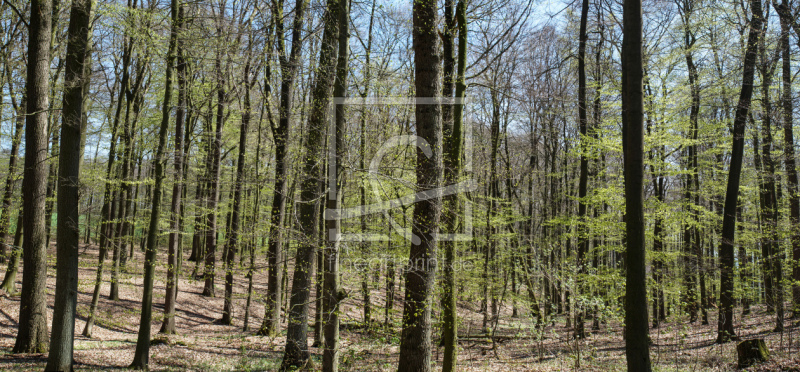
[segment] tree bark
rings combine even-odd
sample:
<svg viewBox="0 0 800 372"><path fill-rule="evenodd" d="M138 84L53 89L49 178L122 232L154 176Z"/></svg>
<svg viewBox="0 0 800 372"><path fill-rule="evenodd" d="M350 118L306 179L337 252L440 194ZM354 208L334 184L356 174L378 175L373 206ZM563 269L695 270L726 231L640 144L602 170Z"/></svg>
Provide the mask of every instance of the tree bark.
<svg viewBox="0 0 800 372"><path fill-rule="evenodd" d="M800 317L800 195L798 189L798 178L794 147L793 126L793 112L791 58L789 39L791 18L787 2L785 0L779 5L776 0L772 1L780 17L781 33L782 77L783 90L782 97L784 141L784 164L787 176L790 211L790 238L792 249L792 310L794 319Z"/></svg>
<svg viewBox="0 0 800 372"><path fill-rule="evenodd" d="M13 353L42 353L48 351L49 335L47 324L46 280L47 276L47 257L45 213L47 178L48 171L47 154L49 104L50 44L51 40L52 0L33 0L31 4L31 16L29 22L28 62L26 91L27 105L23 191L23 275L18 332Z"/></svg>
<svg viewBox="0 0 800 372"><path fill-rule="evenodd" d="M340 232L341 222L338 216L326 215L326 224L325 228L328 240L324 254L324 272L323 307L325 316L324 325L323 372L337 372L339 365L339 305L345 296L341 288L339 266ZM342 163L346 153L345 144L346 121L345 114L345 104L335 104L335 120L334 127L329 130L329 144L334 146L329 152L328 177L328 192L326 204L328 209L332 212L338 209L343 202L343 189L344 185ZM348 1L340 1L338 9L338 54L336 66L336 77L333 94L336 99L344 99L347 94L347 83L349 52L349 25L350 5Z"/></svg>
<svg viewBox="0 0 800 372"><path fill-rule="evenodd" d="M178 290L177 285L179 278L179 264L178 257L179 243L182 238L180 226L182 210L181 205L182 193L184 186L184 130L187 101L186 76L186 63L180 35L183 29L184 21L184 7L179 5L175 28L176 36L177 62L176 68L178 87L178 99L175 117L174 154L174 172L175 181L173 185L170 213L171 217L170 221L171 229L168 243L167 276L164 305L164 317L159 333L170 334L176 334L175 313Z"/></svg>
<svg viewBox="0 0 800 372"><path fill-rule="evenodd" d="M456 4L455 17L451 15L452 9L445 11L445 22L447 29L448 37L442 39L445 45L444 64L445 82L443 92L447 97L451 97L454 86L456 100L463 100L465 93L465 80L467 37L466 2L461 0ZM455 260L456 242L452 241L441 242L445 252L444 256L442 306L442 315L443 319L442 336L444 344L443 372L451 372L455 370L457 359L457 328L458 324L457 311L457 294L455 284L455 272L454 268ZM454 106L447 107L447 111L452 110L452 117L448 120L443 120L444 124L443 139L447 155L443 158L444 172L444 184L449 185L456 184L459 180L461 172L462 143L463 135L463 102L455 102ZM458 212L458 194L453 194L444 198L443 203L446 212L442 214L443 224L449 233L456 233L455 229L459 226ZM457 61L453 61L452 48L453 36L458 31ZM452 7L452 0L445 3ZM455 75L451 70L456 67Z"/></svg>
<svg viewBox="0 0 800 372"><path fill-rule="evenodd" d="M23 215L21 211L17 215L16 229L13 242L13 248L2 284L0 284L0 291L3 291L9 294L18 294L15 287L16 277L19 266L19 262L22 251L20 245L22 241L22 235Z"/></svg>
<svg viewBox="0 0 800 372"><path fill-rule="evenodd" d="M26 98L24 94L18 106L11 81L9 78L9 93L16 115L14 132L9 156L8 171L4 188L2 202L2 211L0 217L0 263L4 262L6 255L6 243L9 232L10 219L12 199L16 182L18 170L19 150L25 123ZM11 247L12 256L16 254L17 247ZM10 75L8 64L6 64L6 73Z"/></svg>
<svg viewBox="0 0 800 372"><path fill-rule="evenodd" d="M278 126L272 126L276 162L274 190L270 222L268 257L269 272L268 277L268 291L265 309L265 317L258 334L263 335L274 335L277 331L280 320L283 286L282 269L282 250L284 235L281 227L284 225L288 174L287 165L287 144L295 81L298 67L298 60L302 47L302 29L304 22L306 7L306 0L296 0L290 50L288 56L285 49L283 19L283 0L274 2L273 11L276 30L275 35L278 46L281 71L281 84Z"/></svg>
<svg viewBox="0 0 800 372"><path fill-rule="evenodd" d="M579 128L580 134L580 170L578 192L578 246L577 254L578 276L576 280L576 290L579 295L583 290L581 283L587 272L586 258L589 248L589 240L586 216L587 212L586 200L588 181L588 159L587 154L589 150L588 143L587 120L586 75L586 60L587 27L589 0L582 0L579 36L578 61L578 78L579 82L578 95ZM575 338L585 338L584 321L584 315L582 307L576 303L576 316L574 334Z"/></svg>
<svg viewBox="0 0 800 372"><path fill-rule="evenodd" d="M153 285L155 274L155 262L157 250L158 230L158 224L161 206L161 198L164 176L164 169L166 161L165 152L171 104L173 67L175 60L177 37L179 23L178 4L179 0L171 0L171 29L167 56L165 78L165 89L159 133L159 138L154 159L155 167L154 177L155 181L152 194L152 204L148 227L144 264L143 291L141 313L135 354L130 368L148 370L149 359L152 313Z"/></svg>
<svg viewBox="0 0 800 372"><path fill-rule="evenodd" d="M402 372L409 371L431 371L431 299L435 283L437 243L435 237L438 231L441 210L439 186L442 180L442 138L441 105L438 101L430 104L418 104L414 107L416 120L416 133L419 138L416 154L417 195L424 195L424 199L416 196L412 228L412 241L406 275L406 288L398 370ZM415 75L415 91L418 98L437 98L441 95L440 78L441 73L436 0L420 0L413 3L413 40Z"/></svg>
<svg viewBox="0 0 800 372"><path fill-rule="evenodd" d="M62 108L61 142L59 154L57 216L57 261L56 284L51 343L45 371L71 371L73 362L73 348L78 289L79 243L80 239L79 218L79 201L80 169L83 152L81 140L83 135L84 101L84 93L89 75L84 67L90 55L89 38L91 27L92 0L74 0L71 6L66 55L64 88Z"/></svg>
<svg viewBox="0 0 800 372"><path fill-rule="evenodd" d="M752 13L743 68L743 76L742 85L734 118L733 129L733 143L728 177L723 219L721 245L719 251L720 258L719 262L721 275L720 283L720 304L717 343L725 343L737 337L733 328L734 253L733 248L736 225L736 215L743 157L745 128L752 97L753 89L754 72L758 43L763 19L760 0L751 0L750 4Z"/></svg>
<svg viewBox="0 0 800 372"><path fill-rule="evenodd" d="M208 297L215 297L215 281L216 259L218 233L217 231L218 207L220 192L222 129L225 123L224 113L227 97L225 90L225 83L222 69L221 52L217 51L215 63L215 70L217 77L217 88L216 125L213 139L211 141L209 161L207 165L209 172L209 179L207 185L207 207L209 211L206 215L205 246L204 287L202 295ZM221 41L221 25L217 26L217 31ZM217 19L216 22L221 23L223 19ZM222 13L217 16L223 17Z"/></svg>
<svg viewBox="0 0 800 372"><path fill-rule="evenodd" d="M301 233L296 255L289 309L289 316L286 345L281 370L289 370L302 367L308 361L309 355L307 341L308 316L313 273L314 256L317 246L319 202L321 166L324 162L320 155L324 153L323 149L325 128L329 122L329 108L334 81L336 76L340 6L340 0L328 0L324 20L325 24L318 65L311 97L311 110L308 121L305 162L303 168L300 200L297 205L297 216ZM341 19L348 20L348 15L344 15Z"/></svg>
<svg viewBox="0 0 800 372"><path fill-rule="evenodd" d="M644 157L643 148L643 80L642 13L641 0L625 0L623 7L623 39L621 56L622 70L622 131L625 202L626 244L625 336L627 366L629 371L651 372L649 349L647 299L646 283L645 228L643 190Z"/></svg>

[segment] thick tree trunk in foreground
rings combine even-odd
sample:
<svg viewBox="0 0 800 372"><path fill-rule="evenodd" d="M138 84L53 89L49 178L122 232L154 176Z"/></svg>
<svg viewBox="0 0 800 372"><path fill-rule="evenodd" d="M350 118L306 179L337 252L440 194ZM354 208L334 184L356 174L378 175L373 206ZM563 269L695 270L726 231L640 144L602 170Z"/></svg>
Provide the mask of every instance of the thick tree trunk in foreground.
<svg viewBox="0 0 800 372"><path fill-rule="evenodd" d="M441 210L439 186L442 180L442 137L441 104L437 102L428 104L416 104L415 111L417 136L428 144L418 142L416 153L417 194L413 216L412 240L406 276L405 301L398 370L402 372L411 371L430 371L432 351L431 338L431 300L434 290L436 267L436 251L437 243L434 238L438 231ZM437 3L433 0L417 0L413 6L413 38L416 97L424 99L438 97L441 93L440 80L441 76L439 41L437 26Z"/></svg>
<svg viewBox="0 0 800 372"><path fill-rule="evenodd" d="M90 17L93 0L73 0L70 13L65 66L65 75L62 114L57 192L57 264L55 302L52 327L51 346L45 371L72 371L73 357L73 347L78 288L79 243L80 238L79 219L79 199L80 169L83 152L82 142L84 98L84 93L89 75L84 67L89 56L88 45L90 29Z"/></svg>
<svg viewBox="0 0 800 372"><path fill-rule="evenodd" d="M624 179L625 198L626 248L625 335L627 371L646 372L651 371L649 351L648 322L645 260L645 224L643 192L644 161L643 144L643 67L642 40L642 15L641 0L625 0L623 7L623 40L621 56L622 70L622 115Z"/></svg>
<svg viewBox="0 0 800 372"><path fill-rule="evenodd" d="M172 81L173 67L175 60L176 43L178 27L178 0L171 0L171 19L172 23L166 64L165 81L165 90L162 111L162 116L159 131L159 140L154 159L155 167L154 177L155 181L152 194L152 205L149 220L145 252L144 265L143 291L141 313L135 354L130 368L148 370L152 314L153 286L155 274L155 265L158 231L158 221L160 216L161 198L164 176L164 169L166 161L165 155L172 91Z"/></svg>
<svg viewBox="0 0 800 372"><path fill-rule="evenodd" d="M752 15L744 60L742 85L733 123L733 144L727 186L722 229L721 245L719 250L721 279L720 280L720 308L719 313L717 342L722 343L737 338L733 328L734 252L733 248L736 225L736 218L741 172L744 150L744 143L745 127L750 107L753 90L754 70L756 59L758 41L763 19L760 0L750 0Z"/></svg>
<svg viewBox="0 0 800 372"><path fill-rule="evenodd" d="M23 276L17 336L13 353L42 353L48 350L49 336L47 324L46 282L47 274L47 256L45 218L45 204L48 171L47 154L49 102L50 46L51 33L52 1L46 0L32 0L29 25L28 61L26 95L27 99L24 175L22 188L23 196Z"/></svg>

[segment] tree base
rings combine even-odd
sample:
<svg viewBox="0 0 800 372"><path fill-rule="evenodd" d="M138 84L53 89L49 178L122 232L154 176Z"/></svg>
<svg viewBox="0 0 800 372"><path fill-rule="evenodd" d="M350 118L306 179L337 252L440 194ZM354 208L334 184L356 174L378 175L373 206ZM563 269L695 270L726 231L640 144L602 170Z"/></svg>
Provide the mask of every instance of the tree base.
<svg viewBox="0 0 800 372"><path fill-rule="evenodd" d="M748 340L741 342L737 345L738 363L738 368L746 368L753 365L753 364L766 361L769 357L769 352L764 339L754 339L752 340Z"/></svg>

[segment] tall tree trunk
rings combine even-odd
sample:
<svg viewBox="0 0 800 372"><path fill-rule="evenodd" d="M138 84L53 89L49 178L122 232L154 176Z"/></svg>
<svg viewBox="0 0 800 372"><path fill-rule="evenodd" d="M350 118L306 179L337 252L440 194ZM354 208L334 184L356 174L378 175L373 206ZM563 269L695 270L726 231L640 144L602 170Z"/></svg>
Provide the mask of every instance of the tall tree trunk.
<svg viewBox="0 0 800 372"><path fill-rule="evenodd" d="M589 152L587 126L586 70L586 60L587 27L589 0L582 0L579 36L578 63L578 78L579 82L578 95L579 128L580 134L580 170L578 192L578 245L577 256L578 274L576 292L580 295L584 290L580 284L584 281L583 277L587 274L586 258L589 248L589 239L587 231L587 208L586 201L588 181L588 158L587 153ZM584 321L584 315L582 307L576 303L576 321L573 335L577 338L585 338Z"/></svg>
<svg viewBox="0 0 800 372"><path fill-rule="evenodd" d="M311 110L308 121L305 162L302 173L300 202L296 205L299 228L301 233L296 255L288 315L289 317L286 344L281 370L289 370L302 367L308 361L309 355L307 342L309 305L313 274L314 256L317 246L319 202L321 166L325 163L321 158L323 151L325 128L329 122L329 107L333 85L336 76L340 1L336 0L328 0L324 21L325 22L317 72L315 76L311 99ZM343 19L348 19L346 14Z"/></svg>
<svg viewBox="0 0 800 372"><path fill-rule="evenodd" d="M243 323L243 329L245 332L249 331L249 325L250 307L253 291L253 276L256 270L255 263L255 256L256 248L263 246L263 236L260 238L262 243L258 243L260 237L253 233L252 243L253 247L251 247L249 268L247 273L248 283L248 292ZM261 159L262 137L262 122L264 109L262 109L258 124L258 135L255 158L256 162L260 164ZM256 186L255 195L255 199L253 209L253 221L259 221L260 217L261 199L261 188ZM260 167L256 166L254 171L255 173L254 178L257 184L261 184L261 180L259 171Z"/></svg>
<svg viewBox="0 0 800 372"><path fill-rule="evenodd" d="M166 161L165 152L171 104L173 67L175 60L177 38L179 23L178 0L171 0L171 29L167 56L165 78L165 89L162 110L162 116L159 131L159 138L154 159L155 167L154 175L155 181L152 194L152 204L148 227L144 264L143 291L141 313L135 354L130 368L148 370L149 359L152 313L153 285L155 274L155 262L157 250L158 224L161 206L161 198L164 176L164 169Z"/></svg>
<svg viewBox="0 0 800 372"><path fill-rule="evenodd" d="M177 286L179 278L179 262L178 258L179 242L182 236L180 226L182 211L181 205L182 193L184 186L184 129L187 101L186 78L186 62L184 58L181 35L184 23L184 6L178 5L175 29L176 36L177 64L176 68L178 87L178 99L175 117L174 154L174 172L175 181L173 185L171 205L170 233L168 243L167 276L164 305L164 318L159 332L166 334L176 334L175 316L176 303L178 291Z"/></svg>
<svg viewBox="0 0 800 372"><path fill-rule="evenodd" d="M463 102L457 102L464 99L466 89L465 80L467 37L466 4L465 0L460 0L456 6L455 19L451 16L452 9L445 9L445 22L447 29L447 38L443 38L445 45L444 70L445 76L444 96L450 97L454 85L456 101L453 106L447 107L445 112L452 111L452 118L444 121L443 139L447 155L444 159L444 184L455 184L459 181L461 169L463 126ZM442 243L445 253L444 265L442 303L442 315L443 319L442 336L444 344L443 372L451 372L455 370L457 358L457 296L455 284L455 269L454 271L456 243L452 241L447 241ZM443 222L447 232L455 234L455 230L459 223L457 210L458 202L457 194L446 196L443 201L445 212L442 216ZM458 38L457 61L452 61L452 35L458 31ZM452 7L452 0L445 3ZM456 66L456 73L451 71Z"/></svg>
<svg viewBox="0 0 800 372"><path fill-rule="evenodd" d="M341 287L339 266L340 232L341 222L338 216L326 215L326 229L328 240L324 254L324 270L323 307L325 316L324 327L323 372L337 372L339 365L339 305L345 296ZM335 120L334 127L329 130L329 145L333 145L328 166L328 192L326 204L329 211L334 212L343 204L343 189L344 185L342 163L346 153L345 144L345 132L346 128L345 105L335 102ZM344 99L347 94L347 83L349 52L349 21L350 9L348 1L340 1L338 9L338 50L336 68L336 75L333 94L336 99Z"/></svg>
<svg viewBox="0 0 800 372"><path fill-rule="evenodd" d="M232 324L233 314L233 305L232 301L233 287L233 267L235 255L239 248L240 242L240 227L242 196L243 186L245 174L245 161L247 140L249 133L249 128L251 113L250 91L256 80L251 78L252 38L248 45L247 54L247 59L244 70L245 97L240 129L239 148L236 173L236 179L234 185L234 193L230 229L227 237L226 248L225 273L226 271L225 283L224 306L222 320L222 324Z"/></svg>
<svg viewBox="0 0 800 372"><path fill-rule="evenodd" d="M225 90L225 83L222 67L222 51L217 51L215 62L215 69L217 84L216 126L213 139L211 141L209 161L207 167L209 174L207 185L207 205L208 211L206 215L204 285L202 295L208 297L215 297L215 281L216 259L218 232L217 233L218 205L220 196L222 129L225 123L225 117L224 113L227 98ZM216 20L218 37L222 40L222 28L221 24L224 10L220 9L219 19Z"/></svg>
<svg viewBox="0 0 800 372"><path fill-rule="evenodd" d="M720 304L717 343L723 343L729 341L737 337L733 328L734 253L733 248L736 225L736 214L744 149L744 134L753 91L754 72L759 36L762 26L763 19L760 0L750 0L752 14L744 60L742 86L735 114L732 133L733 141L724 209L721 244L719 251L720 258L719 262L721 275L720 282Z"/></svg>
<svg viewBox="0 0 800 372"><path fill-rule="evenodd" d="M776 191L776 182L775 167L772 157L773 144L772 133L772 104L770 96L770 91L776 63L767 59L765 39L761 37L759 45L761 60L760 66L761 76L761 103L762 107L761 128L761 181L763 200L760 210L762 218L762 248L766 253L764 259L767 267L766 274L772 278L772 293L768 293L768 297L771 301L776 311L776 332L783 331L784 309L784 294L782 282L782 256L779 252L781 248L778 242L778 197Z"/></svg>
<svg viewBox="0 0 800 372"><path fill-rule="evenodd" d="M49 100L50 49L52 17L52 0L33 0L31 4L31 14L29 22L28 58L26 91L27 103L23 189L23 230L25 235L23 243L23 276L17 336L13 353L42 353L47 351L49 340L47 321L46 285L47 271L47 257L45 215L46 193L48 168L47 155Z"/></svg>
<svg viewBox="0 0 800 372"><path fill-rule="evenodd" d="M61 143L59 154L57 216L57 263L55 301L53 317L51 345L45 371L72 371L74 334L78 289L79 243L80 239L79 218L79 201L80 169L83 153L82 144L85 90L88 86L89 74L85 66L90 56L89 48L90 20L93 0L74 0L71 6L66 55L64 88L62 108Z"/></svg>
<svg viewBox="0 0 800 372"><path fill-rule="evenodd" d="M283 286L282 269L282 251L284 235L281 227L284 225L288 174L287 167L288 134L290 123L293 96L299 57L302 49L302 29L304 22L306 7L306 0L296 0L294 12L290 50L288 56L285 49L283 19L283 0L274 2L273 11L276 30L275 34L278 45L281 73L281 85L279 115L278 126L272 126L276 162L274 190L270 222L268 257L269 272L268 277L268 291L265 309L265 317L258 334L263 335L274 335L277 331L280 320Z"/></svg>
<svg viewBox="0 0 800 372"><path fill-rule="evenodd" d="M793 318L800 318L800 195L798 189L798 178L794 147L793 126L793 111L791 57L789 39L790 35L790 24L793 16L789 13L789 6L785 0L779 5L776 0L772 1L780 17L781 31L782 75L783 92L782 97L784 141L784 164L787 176L790 211L790 238L792 249L792 306Z"/></svg>
<svg viewBox="0 0 800 372"><path fill-rule="evenodd" d="M371 54L373 38L374 14L377 1L373 0L368 29L368 38L365 53L365 68L364 90L360 93L363 100L368 96L371 76ZM361 273L362 279L361 287L364 305L363 312L363 317L364 323L368 328L371 323L371 312L372 306L371 302L369 276L371 268L367 264L365 268ZM367 105L362 105L361 109L360 126L359 169L366 169L365 161L366 153L366 145ZM364 209L367 204L366 195L366 182L361 181L359 186L360 200L360 204ZM369 263L369 241L360 241L363 257ZM365 212L360 218L361 231L365 236L367 233L367 216Z"/></svg>
<svg viewBox="0 0 800 372"><path fill-rule="evenodd" d="M651 372L649 351L648 322L645 260L645 227L643 197L644 156L643 151L643 64L642 41L642 15L641 0L625 0L623 7L623 39L621 56L622 70L622 132L625 200L626 244L625 336L627 366L629 371Z"/></svg>
<svg viewBox="0 0 800 372"><path fill-rule="evenodd" d="M442 142L441 104L437 101L430 104L418 104L414 107L416 120L416 133L419 138L427 142L427 146L418 143L416 155L417 191L425 194L425 200L417 196L415 202L412 229L412 241L409 257L409 265L406 275L406 288L398 370L402 372L409 371L431 371L431 300L436 270L436 251L437 243L434 237L438 231L441 207L438 188L442 180L441 146ZM413 3L413 40L415 75L415 91L418 98L437 98L441 93L440 80L441 71L436 0L420 0Z"/></svg>
<svg viewBox="0 0 800 372"><path fill-rule="evenodd" d="M103 276L104 264L107 254L108 245L110 241L109 237L112 224L109 222L114 214L116 204L112 200L112 184L109 182L105 182L103 204L101 208L100 217L98 225L99 235L98 240L99 246L98 265L90 309L82 335L91 338L93 325L95 320L95 313L98 305ZM111 141L109 151L109 155L106 172L106 179L110 179L113 174L113 167L116 150L117 134L117 130L119 119L119 104L111 130ZM113 99L113 90L112 92L112 101Z"/></svg>

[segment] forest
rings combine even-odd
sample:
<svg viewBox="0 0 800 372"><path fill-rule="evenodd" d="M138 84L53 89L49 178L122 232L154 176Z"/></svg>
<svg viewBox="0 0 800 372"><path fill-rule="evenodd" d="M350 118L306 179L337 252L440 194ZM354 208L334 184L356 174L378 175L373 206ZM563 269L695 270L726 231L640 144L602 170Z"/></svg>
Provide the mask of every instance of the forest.
<svg viewBox="0 0 800 372"><path fill-rule="evenodd" d="M0 8L0 254L0 370L317 371L800 371L800 187L794 131L800 69L800 5L790 0L402 0L3 0Z"/></svg>

